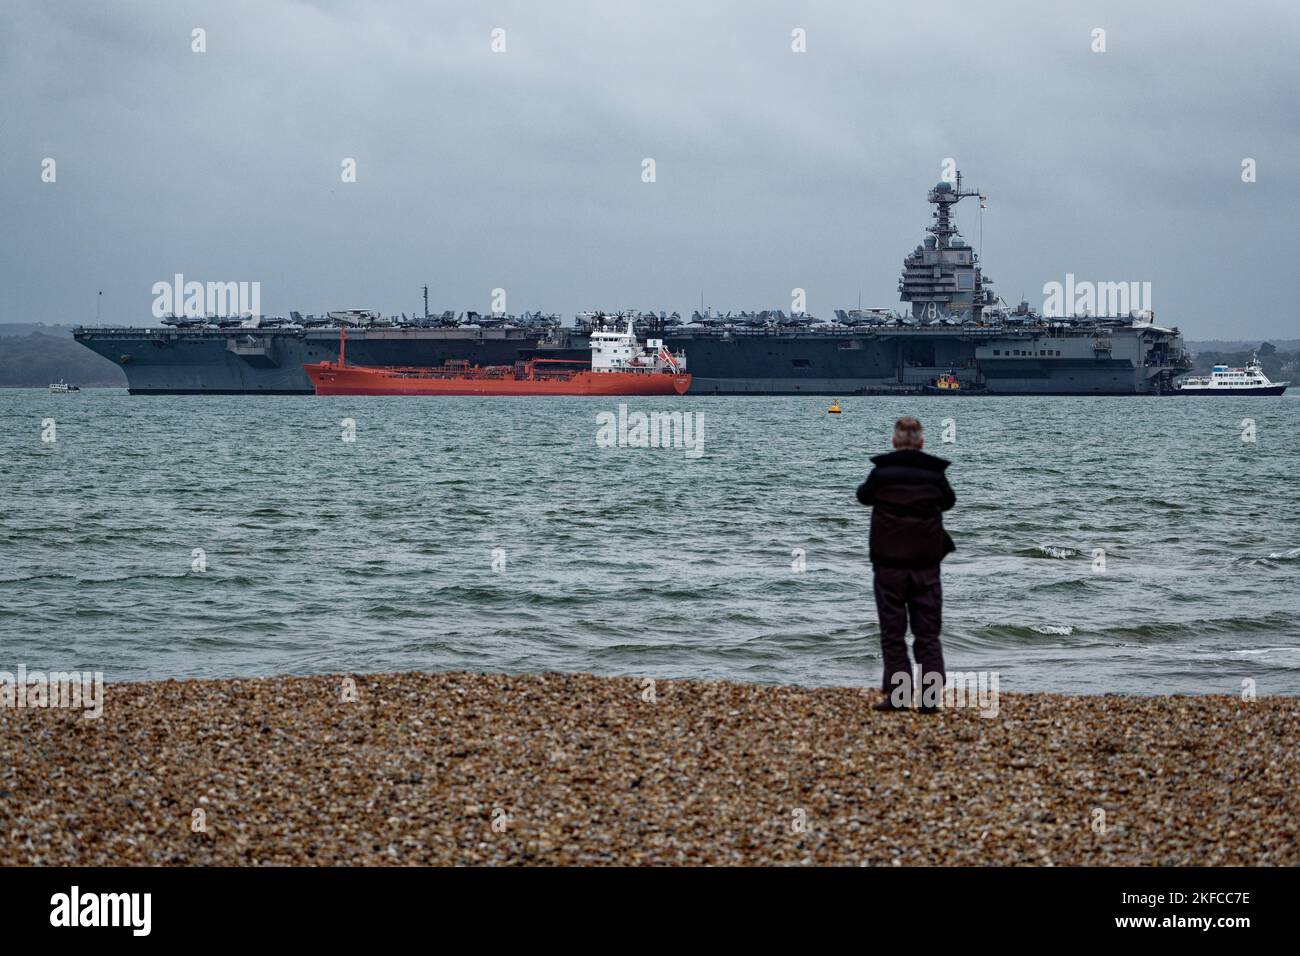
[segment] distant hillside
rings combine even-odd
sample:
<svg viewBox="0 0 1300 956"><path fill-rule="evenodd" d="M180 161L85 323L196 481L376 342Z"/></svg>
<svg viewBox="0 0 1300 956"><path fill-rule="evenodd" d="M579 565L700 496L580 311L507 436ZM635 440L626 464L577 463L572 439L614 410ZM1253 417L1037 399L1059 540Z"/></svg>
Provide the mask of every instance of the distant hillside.
<svg viewBox="0 0 1300 956"><path fill-rule="evenodd" d="M43 387L60 380L81 386L127 386L126 377L119 366L74 341L64 326L46 326L43 332L32 332L22 335L9 335L13 325L0 325L0 362L0 387Z"/></svg>
<svg viewBox="0 0 1300 956"><path fill-rule="evenodd" d="M1213 365L1219 364L1243 368L1253 355L1258 358L1267 376L1273 381L1295 381L1300 375L1300 340L1279 340L1278 343L1264 342L1256 344L1235 342L1229 343L1186 343L1194 353L1194 372L1207 374ZM1211 349L1205 347L1220 344L1232 347L1221 349Z"/></svg>
<svg viewBox="0 0 1300 956"><path fill-rule="evenodd" d="M35 333L50 335L70 336L74 327L70 325L36 323L0 322L0 338L7 337L18 337L25 336Z"/></svg>
<svg viewBox="0 0 1300 956"><path fill-rule="evenodd" d="M1192 352L1237 352L1244 351L1248 352L1259 347L1263 342L1243 340L1188 340L1184 343ZM1300 339L1273 339L1268 342L1280 352L1291 352L1300 351Z"/></svg>

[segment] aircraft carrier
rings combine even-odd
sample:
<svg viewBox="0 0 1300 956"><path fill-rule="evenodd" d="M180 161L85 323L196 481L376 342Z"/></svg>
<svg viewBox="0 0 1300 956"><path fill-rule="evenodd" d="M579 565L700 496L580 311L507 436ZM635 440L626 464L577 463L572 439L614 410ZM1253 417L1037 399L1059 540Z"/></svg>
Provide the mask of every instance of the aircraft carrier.
<svg viewBox="0 0 1300 956"><path fill-rule="evenodd" d="M735 315L697 312L686 322L676 313L635 313L637 332L663 338L672 351L684 351L693 379L691 395L830 395L919 393L940 376L955 376L966 395L1123 395L1172 393L1176 377L1192 368L1177 328L1157 325L1151 311L1109 317L1040 315L1023 302L1012 308L995 295L975 251L961 237L952 219L953 206L978 192L963 191L959 172L955 183L939 182L927 193L934 210L928 236L905 259L897 291L910 310L837 310L833 321L777 310ZM123 367L131 394L312 394L313 388L302 366L336 356L339 324L348 326L348 361L360 365L439 366L452 359L479 365L507 365L531 356L584 358L590 330L626 320L628 313L581 313L573 326L562 326L558 316L526 313L522 316L427 313L427 290L424 316L386 318L364 310L283 318L168 317L161 328L75 328L74 339Z"/></svg>

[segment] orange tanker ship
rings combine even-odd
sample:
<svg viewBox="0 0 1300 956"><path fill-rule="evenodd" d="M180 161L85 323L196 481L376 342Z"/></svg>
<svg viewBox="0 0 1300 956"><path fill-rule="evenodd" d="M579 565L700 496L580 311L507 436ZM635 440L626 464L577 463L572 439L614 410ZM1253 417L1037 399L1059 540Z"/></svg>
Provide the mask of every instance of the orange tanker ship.
<svg viewBox="0 0 1300 956"><path fill-rule="evenodd" d="M340 361L303 365L318 395L456 395L501 396L524 395L683 395L689 387L692 376L685 371L685 355L670 353L660 340L649 339L644 350L638 345L630 318L626 332L598 330L590 335L592 355L590 366L563 360L529 359L510 366L471 366L466 362L449 362L440 367L384 367L346 366L345 359L345 331L340 327Z"/></svg>

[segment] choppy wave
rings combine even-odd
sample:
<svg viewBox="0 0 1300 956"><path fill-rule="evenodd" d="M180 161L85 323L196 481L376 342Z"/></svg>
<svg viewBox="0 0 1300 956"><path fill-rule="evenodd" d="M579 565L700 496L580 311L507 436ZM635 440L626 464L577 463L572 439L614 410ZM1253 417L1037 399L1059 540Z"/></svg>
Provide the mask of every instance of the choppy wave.
<svg viewBox="0 0 1300 956"><path fill-rule="evenodd" d="M679 407L706 415L706 454L692 461L671 450L601 449L594 444L593 403L581 400L508 403L135 397L89 389L56 409L67 425L56 446L28 455L32 421L48 413L49 393L13 391L0 422L0 481L31 493L12 496L0 518L0 647L12 660L36 663L56 649L70 650L114 679L396 669L567 670L827 684L876 684L880 648L866 547L868 515L852 497L900 400L843 397L844 416L830 427L822 403L798 398L686 398ZM1025 399L963 404L961 442L944 448L959 504L945 519L959 549L945 566L945 645L951 667L997 667L1016 689L1223 692L1223 681L1253 675L1270 691L1300 692L1294 648L1300 648L1300 549L1287 543L1300 521L1300 501L1276 492L1300 433L1290 400L1262 400L1250 413L1278 439L1240 457L1214 453L1221 427L1213 403L1166 403L1119 399ZM941 398L903 403L925 421L951 410ZM337 420L347 414L363 424L353 445L335 444ZM1091 573L1096 548L1107 555L1107 574ZM207 552L207 571L190 568L194 548Z"/></svg>
<svg viewBox="0 0 1300 956"><path fill-rule="evenodd" d="M1079 557L1081 552L1076 548L1048 545L1040 545L1026 549L1021 549L1015 553L1024 556L1038 558L1061 559L1069 559Z"/></svg>

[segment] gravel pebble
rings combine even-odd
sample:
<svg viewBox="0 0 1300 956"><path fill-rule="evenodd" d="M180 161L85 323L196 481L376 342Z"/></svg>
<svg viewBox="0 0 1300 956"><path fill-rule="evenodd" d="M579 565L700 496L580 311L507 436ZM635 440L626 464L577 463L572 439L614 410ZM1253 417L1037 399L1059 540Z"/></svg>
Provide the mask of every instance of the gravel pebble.
<svg viewBox="0 0 1300 956"><path fill-rule="evenodd" d="M997 718L958 708L931 715L874 713L877 691L655 680L578 675L400 674L354 676L357 700L345 701L345 675L107 685L103 717L88 721L79 711L0 708L0 865L346 865L369 864L1208 865L1300 864L1300 698L1062 696L1001 694Z"/></svg>

